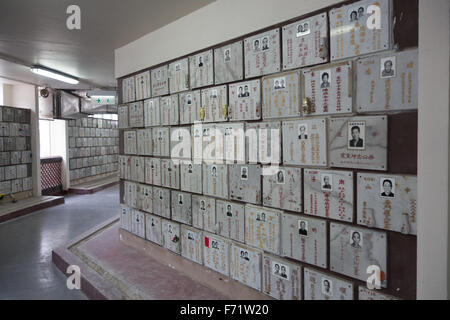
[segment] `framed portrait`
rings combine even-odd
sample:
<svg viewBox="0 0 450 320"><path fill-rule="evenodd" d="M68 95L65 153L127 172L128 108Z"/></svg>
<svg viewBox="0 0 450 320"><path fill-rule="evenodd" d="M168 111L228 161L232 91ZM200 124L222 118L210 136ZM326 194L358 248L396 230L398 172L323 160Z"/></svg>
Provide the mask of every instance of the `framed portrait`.
<svg viewBox="0 0 450 320"><path fill-rule="evenodd" d="M364 121L349 121L347 125L348 125L348 149L351 150L364 150L365 148L366 137L365 136L366 122Z"/></svg>
<svg viewBox="0 0 450 320"><path fill-rule="evenodd" d="M285 280L289 280L289 275L290 273L289 266L287 266L283 264L276 261L272 261L272 274Z"/></svg>
<svg viewBox="0 0 450 320"><path fill-rule="evenodd" d="M395 198L395 179L393 178L387 178L381 177L380 180L380 196L383 198Z"/></svg>
<svg viewBox="0 0 450 320"><path fill-rule="evenodd" d="M262 38L261 43L262 48L260 49L263 51L269 50L269 38L266 36Z"/></svg>
<svg viewBox="0 0 450 320"><path fill-rule="evenodd" d="M330 88L331 84L331 70L329 69L325 70L321 70L320 73L320 88L322 89L326 89Z"/></svg>
<svg viewBox="0 0 450 320"><path fill-rule="evenodd" d="M242 167L241 168L241 179L244 180L248 180L248 167L244 166Z"/></svg>
<svg viewBox="0 0 450 320"><path fill-rule="evenodd" d="M321 177L321 187L322 191L327 191L331 192L333 188L333 184L332 175L330 174L322 174Z"/></svg>
<svg viewBox="0 0 450 320"><path fill-rule="evenodd" d="M304 23L298 24L296 28L297 30L296 36L299 37L307 35L311 33L311 26L310 21L305 21Z"/></svg>
<svg viewBox="0 0 450 320"><path fill-rule="evenodd" d="M322 294L330 297L333 296L333 281L327 278L322 278L321 281L321 290Z"/></svg>
<svg viewBox="0 0 450 320"><path fill-rule="evenodd" d="M396 76L396 58L397 57L393 56L392 57L388 57L380 59L380 77L383 78L392 78Z"/></svg>
<svg viewBox="0 0 450 320"><path fill-rule="evenodd" d="M255 39L253 42L253 51L255 52L259 52L261 49L261 40L259 39Z"/></svg>
<svg viewBox="0 0 450 320"><path fill-rule="evenodd" d="M231 48L226 48L224 51L224 61L226 62L230 62L231 60Z"/></svg>
<svg viewBox="0 0 450 320"><path fill-rule="evenodd" d="M304 140L308 139L308 124L306 123L300 123L298 126L298 139L300 140Z"/></svg>
<svg viewBox="0 0 450 320"><path fill-rule="evenodd" d="M358 249L362 249L363 247L363 236L361 232L359 231L354 230L350 230L350 235L349 233L350 239L349 238L350 244L350 246L353 248Z"/></svg>
<svg viewBox="0 0 450 320"><path fill-rule="evenodd" d="M309 232L308 225L308 221L306 220L300 220L298 221L298 225L299 235L301 236L308 237Z"/></svg>
<svg viewBox="0 0 450 320"><path fill-rule="evenodd" d="M285 184L285 170L279 170L277 173L277 175L276 180L277 184Z"/></svg>

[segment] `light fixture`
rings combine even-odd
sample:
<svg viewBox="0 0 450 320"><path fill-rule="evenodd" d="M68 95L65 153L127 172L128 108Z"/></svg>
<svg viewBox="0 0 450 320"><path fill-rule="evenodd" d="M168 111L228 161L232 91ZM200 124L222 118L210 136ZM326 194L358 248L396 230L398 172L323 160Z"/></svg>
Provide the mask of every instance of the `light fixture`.
<svg viewBox="0 0 450 320"><path fill-rule="evenodd" d="M62 74L62 73L52 70L39 66L33 66L32 68L31 66L31 71L36 74L54 79L65 82L71 84L78 84L79 80L74 77Z"/></svg>

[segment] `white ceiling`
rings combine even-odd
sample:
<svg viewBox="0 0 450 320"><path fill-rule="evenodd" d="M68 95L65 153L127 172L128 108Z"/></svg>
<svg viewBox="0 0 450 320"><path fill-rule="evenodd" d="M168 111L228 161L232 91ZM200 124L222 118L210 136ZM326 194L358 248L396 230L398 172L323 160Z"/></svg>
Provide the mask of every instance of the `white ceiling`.
<svg viewBox="0 0 450 320"><path fill-rule="evenodd" d="M56 0L0 0L0 77L61 89L87 89L100 88L109 89L116 86L114 75L114 50L186 15L214 1L213 0ZM80 85L70 85L33 75L28 68L32 65L41 65L80 78ZM81 9L81 30L68 30L66 26L67 15L66 10L70 4L77 4Z"/></svg>

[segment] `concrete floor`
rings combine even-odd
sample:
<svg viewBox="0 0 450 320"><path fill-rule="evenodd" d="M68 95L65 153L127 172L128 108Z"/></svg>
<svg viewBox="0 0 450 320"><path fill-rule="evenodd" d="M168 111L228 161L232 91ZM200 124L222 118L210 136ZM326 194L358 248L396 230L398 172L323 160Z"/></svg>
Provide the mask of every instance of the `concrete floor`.
<svg viewBox="0 0 450 320"><path fill-rule="evenodd" d="M0 299L87 299L81 291L66 289L66 278L53 264L51 260L52 250L63 245L70 240L108 219L119 215L119 186L115 186L94 194L88 195L70 195L65 198L65 204L47 209L0 224Z"/></svg>

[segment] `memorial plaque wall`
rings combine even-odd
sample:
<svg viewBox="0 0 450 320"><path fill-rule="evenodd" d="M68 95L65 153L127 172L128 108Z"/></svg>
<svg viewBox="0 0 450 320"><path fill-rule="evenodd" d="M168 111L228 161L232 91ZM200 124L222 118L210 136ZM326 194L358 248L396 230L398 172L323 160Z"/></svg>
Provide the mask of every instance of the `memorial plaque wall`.
<svg viewBox="0 0 450 320"><path fill-rule="evenodd" d="M129 75L120 80L122 94L118 113L121 136L120 176L124 181L121 185L121 228L142 236L142 223L148 240L275 299L335 300L415 298L417 231L417 156L415 148L418 99L418 51L416 47L397 46L392 40L403 43L405 36L402 21L410 21L415 12L402 0L364 0L327 7L320 12L294 17L286 22L196 52L139 72L130 82ZM25 185L26 167L19 161L25 141L20 133L12 140L8 133L21 131L12 123L15 118L7 109L0 120L0 180L9 177L8 184L0 183L0 190L16 190ZM378 267L382 290L366 290L367 270L369 266ZM71 149L84 147L91 137L88 132L75 130L76 134L70 139ZM369 28L376 13L380 13L381 28ZM84 159L72 159L72 165L84 165ZM151 86L151 97L146 93L147 83ZM76 120L74 126L82 126L84 122ZM146 214L143 224L138 213Z"/></svg>

